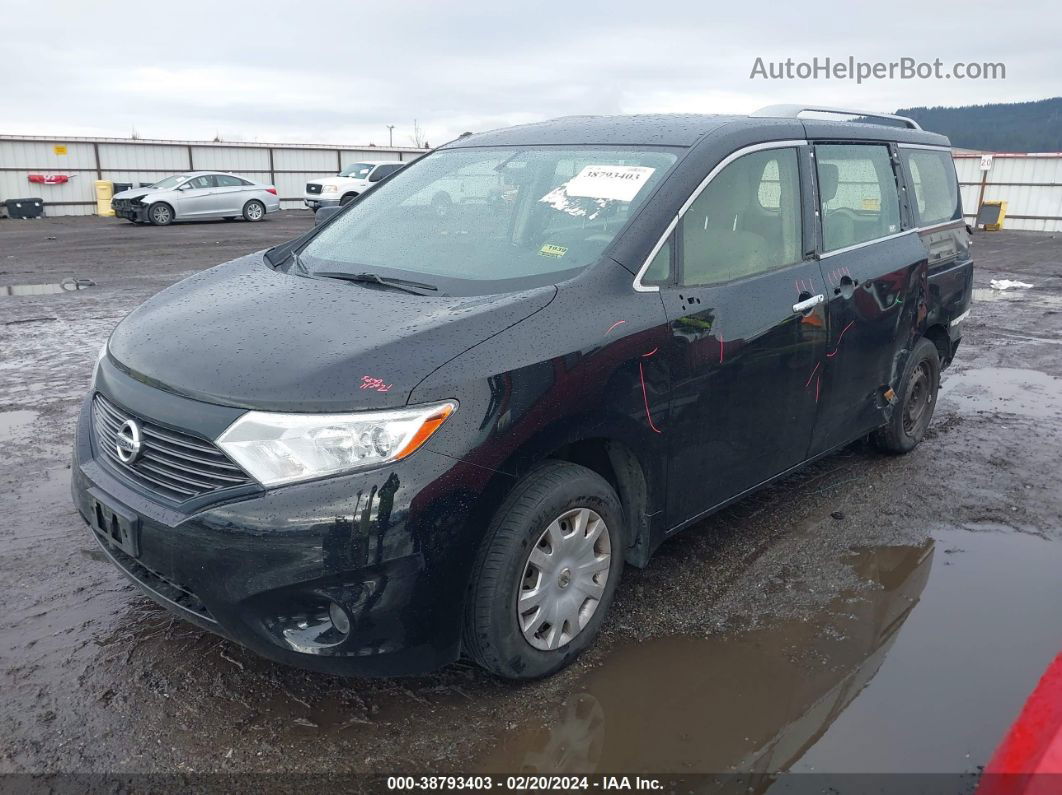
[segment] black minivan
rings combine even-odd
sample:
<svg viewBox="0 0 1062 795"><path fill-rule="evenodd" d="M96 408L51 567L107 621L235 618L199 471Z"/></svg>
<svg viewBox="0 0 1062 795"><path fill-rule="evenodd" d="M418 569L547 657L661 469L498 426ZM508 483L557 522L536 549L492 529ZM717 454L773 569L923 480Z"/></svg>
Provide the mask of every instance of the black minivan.
<svg viewBox="0 0 1062 795"><path fill-rule="evenodd" d="M661 541L734 500L868 434L885 452L906 453L921 441L934 410L941 370L954 356L971 298L972 262L948 140L899 117L820 118L830 109L774 106L748 116L573 117L463 137L414 162L294 241L201 272L151 298L119 323L100 357L76 432L73 499L107 556L146 593L185 619L276 660L328 672L391 675L425 672L465 655L503 678L532 678L558 671L594 640L626 564L644 567Z"/></svg>

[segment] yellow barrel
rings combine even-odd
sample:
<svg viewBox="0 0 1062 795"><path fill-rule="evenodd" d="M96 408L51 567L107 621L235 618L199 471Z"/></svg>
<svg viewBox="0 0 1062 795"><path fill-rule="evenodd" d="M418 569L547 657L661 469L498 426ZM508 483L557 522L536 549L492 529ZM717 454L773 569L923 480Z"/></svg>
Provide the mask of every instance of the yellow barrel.
<svg viewBox="0 0 1062 795"><path fill-rule="evenodd" d="M102 217L113 217L115 213L111 206L114 185L112 181L104 180L97 180L95 183L95 188L97 204L97 214Z"/></svg>

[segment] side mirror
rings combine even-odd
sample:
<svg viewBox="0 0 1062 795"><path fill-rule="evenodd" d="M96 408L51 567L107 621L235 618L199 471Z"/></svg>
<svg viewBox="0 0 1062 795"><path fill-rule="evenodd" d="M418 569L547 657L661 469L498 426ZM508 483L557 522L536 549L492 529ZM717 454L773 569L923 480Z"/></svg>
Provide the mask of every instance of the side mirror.
<svg viewBox="0 0 1062 795"><path fill-rule="evenodd" d="M344 208L341 206L330 206L317 209L315 213L315 226L319 226L329 220Z"/></svg>

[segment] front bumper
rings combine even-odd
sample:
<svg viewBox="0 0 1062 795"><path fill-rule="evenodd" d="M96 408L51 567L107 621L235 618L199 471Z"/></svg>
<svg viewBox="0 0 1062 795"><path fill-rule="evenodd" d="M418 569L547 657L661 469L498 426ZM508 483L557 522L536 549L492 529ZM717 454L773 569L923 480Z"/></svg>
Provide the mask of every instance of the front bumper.
<svg viewBox="0 0 1062 795"><path fill-rule="evenodd" d="M148 206L142 203L138 204L130 202L112 202L112 209L117 217L132 221L146 222Z"/></svg>
<svg viewBox="0 0 1062 795"><path fill-rule="evenodd" d="M306 207L315 211L324 207L334 207L340 205L340 199L333 194L306 194L304 197L304 203Z"/></svg>
<svg viewBox="0 0 1062 795"><path fill-rule="evenodd" d="M258 492L188 510L152 497L126 479L94 451L90 396L81 410L76 437L72 475L72 500L110 560L146 594L186 620L239 643L275 661L332 673L364 675L402 675L431 671L459 657L464 595L480 534L469 513L476 497L469 492L469 474L460 462L425 449L396 466ZM112 514L136 537L133 545L111 539ZM337 628L328 610L333 604L345 614L350 626L345 634ZM136 390L115 395L108 389L108 397L120 403ZM160 392L166 401L186 400Z"/></svg>

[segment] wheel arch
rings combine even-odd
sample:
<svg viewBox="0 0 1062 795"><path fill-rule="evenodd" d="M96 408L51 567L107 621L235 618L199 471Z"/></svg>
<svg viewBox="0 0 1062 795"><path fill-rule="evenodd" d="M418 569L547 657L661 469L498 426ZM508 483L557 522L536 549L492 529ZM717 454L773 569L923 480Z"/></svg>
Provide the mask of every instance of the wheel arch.
<svg viewBox="0 0 1062 795"><path fill-rule="evenodd" d="M627 563L640 568L646 565L655 546L652 519L658 512L653 510L654 492L650 471L635 451L637 447L618 435L588 434L565 434L559 437L553 431L529 442L513 453L483 492L483 513L475 521L486 522L497 511L519 479L543 463L551 461L564 461L586 467L604 478L615 490L622 503L626 533L624 558ZM553 444L547 444L540 441L545 437L552 438Z"/></svg>
<svg viewBox="0 0 1062 795"><path fill-rule="evenodd" d="M164 199L157 199L148 203L148 217L150 221L150 215L151 209L157 205L164 205L169 208L171 215L171 220L177 220L178 215L174 204Z"/></svg>
<svg viewBox="0 0 1062 795"><path fill-rule="evenodd" d="M931 341L937 349L941 369L947 367L951 360L953 352L953 348L951 339L947 329L943 324L935 324L926 329L923 336Z"/></svg>

